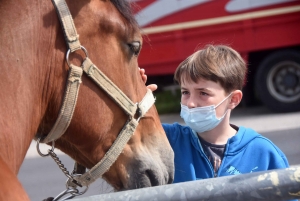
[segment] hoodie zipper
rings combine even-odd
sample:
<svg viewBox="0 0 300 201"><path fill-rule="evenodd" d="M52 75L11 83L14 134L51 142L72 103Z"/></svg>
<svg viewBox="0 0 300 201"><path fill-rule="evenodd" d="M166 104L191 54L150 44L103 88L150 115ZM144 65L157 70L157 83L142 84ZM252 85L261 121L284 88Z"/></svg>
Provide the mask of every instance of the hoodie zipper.
<svg viewBox="0 0 300 201"><path fill-rule="evenodd" d="M222 159L221 165L220 166L217 172L215 172L213 167L208 158L204 152L202 146L198 137L193 131L192 133L197 136L197 139L198 145L200 148L199 153L200 151L201 156L204 157L209 166L211 171L211 176L212 174L214 178L219 177L220 171L223 167L224 162L226 157L229 145L229 142L227 142L225 147L224 156Z"/></svg>
<svg viewBox="0 0 300 201"><path fill-rule="evenodd" d="M227 141L225 148L225 149L222 160L221 164L215 176L215 177L219 177L220 173L220 171L223 167L224 166L224 162L226 158L229 147L229 141Z"/></svg>
<svg viewBox="0 0 300 201"><path fill-rule="evenodd" d="M197 138L198 145L200 149L199 151L201 155L201 156L205 158L206 162L209 166L211 171L211 174L214 178L217 177L216 173L214 171L213 167L208 158L204 152L198 137ZM194 135L196 134L194 133L193 133Z"/></svg>

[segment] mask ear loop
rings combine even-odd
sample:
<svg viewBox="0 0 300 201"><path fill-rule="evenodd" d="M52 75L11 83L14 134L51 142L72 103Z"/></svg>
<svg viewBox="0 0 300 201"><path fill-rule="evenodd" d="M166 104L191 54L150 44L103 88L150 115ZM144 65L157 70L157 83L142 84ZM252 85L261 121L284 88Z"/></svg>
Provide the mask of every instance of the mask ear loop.
<svg viewBox="0 0 300 201"><path fill-rule="evenodd" d="M233 92L232 91L229 95L216 106L215 105L215 109L227 99L228 99L228 97L232 95ZM218 119L219 120L224 118L228 111L228 109L227 109L223 116ZM217 117L216 116L216 118L217 118Z"/></svg>
<svg viewBox="0 0 300 201"><path fill-rule="evenodd" d="M226 100L230 97L229 96L231 96L233 92L231 92L228 96L224 98L219 104L214 107L215 109L220 105Z"/></svg>

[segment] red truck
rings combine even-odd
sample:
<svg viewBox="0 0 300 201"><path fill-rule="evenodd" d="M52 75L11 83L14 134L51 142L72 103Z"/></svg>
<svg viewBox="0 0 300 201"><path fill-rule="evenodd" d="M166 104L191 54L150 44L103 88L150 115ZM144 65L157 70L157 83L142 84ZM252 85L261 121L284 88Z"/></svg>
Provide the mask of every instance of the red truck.
<svg viewBox="0 0 300 201"><path fill-rule="evenodd" d="M300 0L128 0L135 4L135 15L144 34L144 43L139 59L139 65L146 70L147 75L158 83L172 76L178 64L200 47L210 44L226 44L237 50L248 63L248 75L246 84L243 90L244 94L244 104L249 105L257 99L275 112L288 112L300 110Z"/></svg>

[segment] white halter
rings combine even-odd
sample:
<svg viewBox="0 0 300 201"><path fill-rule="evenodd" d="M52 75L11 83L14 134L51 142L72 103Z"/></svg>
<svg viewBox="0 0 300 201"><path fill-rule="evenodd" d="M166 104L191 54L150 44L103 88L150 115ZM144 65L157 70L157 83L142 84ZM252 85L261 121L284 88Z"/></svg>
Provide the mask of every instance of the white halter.
<svg viewBox="0 0 300 201"><path fill-rule="evenodd" d="M88 57L88 54L86 50L80 43L78 34L77 34L73 20L65 0L52 0L55 7L65 35L65 39L69 47L66 57L67 62L70 68L67 85L63 102L59 115L54 126L50 132L41 142L46 143L54 141L63 135L67 129L71 121L74 110L76 105L79 88L83 71L103 90L128 114L129 118L113 144L109 150L102 159L101 161L88 171L81 175L73 177L76 183L82 186L87 186L105 173L116 160L135 131L139 121L155 102L152 92L148 89L147 93L140 103L134 103L107 77L96 67ZM79 67L69 63L69 53L81 49L85 52L86 56L80 68ZM133 117L138 114L137 120Z"/></svg>

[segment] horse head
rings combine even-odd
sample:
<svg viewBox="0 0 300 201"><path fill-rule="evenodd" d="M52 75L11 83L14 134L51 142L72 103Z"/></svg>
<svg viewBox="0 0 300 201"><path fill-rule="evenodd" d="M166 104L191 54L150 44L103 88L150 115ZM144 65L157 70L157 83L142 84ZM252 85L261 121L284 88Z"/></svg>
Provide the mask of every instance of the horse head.
<svg viewBox="0 0 300 201"><path fill-rule="evenodd" d="M80 67L87 56L100 71L134 103L140 103L147 92L147 90L139 74L138 65L138 56L142 46L142 37L138 26L131 13L130 6L127 1L119 0L68 0L67 4L69 8L84 51L80 50L72 52L66 60L66 53L68 49L65 42L64 35L54 8L50 1L37 2L33 1L1 1L0 10L6 17L0 19L1 30L0 35L1 52L0 57L1 65L0 86L4 89L0 91L1 105L0 125L1 143L12 145L0 148L2 158L16 175L32 139L37 138L45 138L53 127L59 115L65 92L69 70L69 63ZM117 138L124 125L132 118L103 90L85 74L83 74L72 119L67 129L62 136L55 140L55 147L61 150L70 156L81 165L90 169L103 158ZM102 177L117 190L145 187L171 183L173 179L173 153L161 125L156 109L153 105L140 119L134 133L116 160ZM134 114L134 118L138 118L139 114ZM13 122L18 122L17 127ZM19 151L14 149L20 147Z"/></svg>

